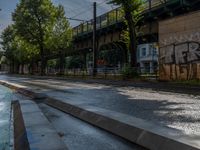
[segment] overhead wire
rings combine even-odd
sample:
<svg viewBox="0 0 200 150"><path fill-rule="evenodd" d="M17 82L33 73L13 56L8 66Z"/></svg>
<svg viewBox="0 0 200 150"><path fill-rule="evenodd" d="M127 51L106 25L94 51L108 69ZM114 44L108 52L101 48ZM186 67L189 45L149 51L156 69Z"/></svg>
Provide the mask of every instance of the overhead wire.
<svg viewBox="0 0 200 150"><path fill-rule="evenodd" d="M85 12L91 11L92 8L93 10L93 6L90 6L90 7L86 9L83 11L82 11L75 15L69 18L75 18L81 15L87 13ZM97 6L99 6L103 4L108 1L110 0L104 0L103 2L99 3L97 3Z"/></svg>

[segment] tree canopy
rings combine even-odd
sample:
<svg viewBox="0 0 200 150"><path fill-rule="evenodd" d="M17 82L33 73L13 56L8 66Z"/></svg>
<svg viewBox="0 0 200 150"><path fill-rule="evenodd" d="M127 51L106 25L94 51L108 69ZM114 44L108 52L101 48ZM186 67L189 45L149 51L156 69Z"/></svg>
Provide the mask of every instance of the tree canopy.
<svg viewBox="0 0 200 150"><path fill-rule="evenodd" d="M52 2L49 0L21 0L14 12L12 16L13 16L14 27L18 36L29 44L34 45L39 49L39 53L41 62L41 75L45 74L46 61L46 56L56 51L66 49L66 48L69 44L71 36L70 33L71 31L69 23L65 16L64 10L62 6L54 6Z"/></svg>
<svg viewBox="0 0 200 150"><path fill-rule="evenodd" d="M5 57L11 61L11 63L19 64L23 64L27 63L33 58L37 56L38 56L39 52L38 47L29 43L23 39L19 36L17 34L15 29L13 25L9 25L3 32L1 38L2 38L2 42L1 43L3 47Z"/></svg>

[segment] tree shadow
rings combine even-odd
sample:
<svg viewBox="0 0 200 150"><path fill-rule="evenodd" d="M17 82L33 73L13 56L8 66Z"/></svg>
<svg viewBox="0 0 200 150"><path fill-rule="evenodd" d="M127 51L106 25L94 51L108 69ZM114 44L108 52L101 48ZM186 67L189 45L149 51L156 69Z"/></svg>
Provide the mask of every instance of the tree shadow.
<svg viewBox="0 0 200 150"><path fill-rule="evenodd" d="M182 130L183 129L185 130L190 129L189 125L195 124L200 124L200 118L197 116L191 116L190 111L196 111L191 108L187 108L184 106L196 104L192 102L176 102L168 100L169 99L164 100L152 99L153 98L147 99L141 99L130 97L132 96L125 95L115 87L109 87L98 89L88 88L90 89L79 88L75 88L71 87L70 89L66 89L67 93L71 92L71 94L67 94L63 101L75 101L80 102L81 105L86 105L98 107L126 114L135 117L143 119L151 122L161 126L172 127L172 126ZM184 111L189 111L189 112L185 114ZM185 127L179 127L183 125L183 123ZM194 129L197 131L199 129ZM194 125L192 128L197 125ZM59 91L62 92L64 91Z"/></svg>

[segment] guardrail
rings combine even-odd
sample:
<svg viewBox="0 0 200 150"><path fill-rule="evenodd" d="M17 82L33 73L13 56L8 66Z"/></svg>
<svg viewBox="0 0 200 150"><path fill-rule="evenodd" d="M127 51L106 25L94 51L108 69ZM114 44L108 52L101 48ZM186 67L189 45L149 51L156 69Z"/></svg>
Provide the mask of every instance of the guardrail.
<svg viewBox="0 0 200 150"><path fill-rule="evenodd" d="M102 15L98 17L97 18L97 30L103 28L104 28L111 25L116 23L121 22L124 20L124 15L123 11L121 7L118 8L113 10ZM93 28L93 20L90 20L86 22L81 24L78 26L73 28L73 36L77 36L85 33L92 32ZM166 3L170 1L178 1L176 0L146 0L146 1L143 6L142 8L141 6L142 11L150 10L158 6Z"/></svg>

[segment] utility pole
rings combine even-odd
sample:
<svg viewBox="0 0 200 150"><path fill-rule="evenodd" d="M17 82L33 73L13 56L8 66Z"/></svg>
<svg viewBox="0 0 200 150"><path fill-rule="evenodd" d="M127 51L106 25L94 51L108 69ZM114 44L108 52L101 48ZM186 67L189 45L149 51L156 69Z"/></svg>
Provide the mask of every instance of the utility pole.
<svg viewBox="0 0 200 150"><path fill-rule="evenodd" d="M96 76L97 72L97 50L96 35L96 17L97 13L96 8L96 2L94 2L93 7L94 7L93 10L93 77Z"/></svg>

